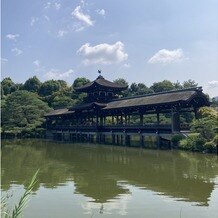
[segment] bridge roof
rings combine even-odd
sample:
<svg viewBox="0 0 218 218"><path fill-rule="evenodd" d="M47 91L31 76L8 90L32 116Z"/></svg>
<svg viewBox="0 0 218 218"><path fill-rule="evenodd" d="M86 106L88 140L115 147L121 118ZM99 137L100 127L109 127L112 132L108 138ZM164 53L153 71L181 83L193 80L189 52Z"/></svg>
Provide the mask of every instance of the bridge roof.
<svg viewBox="0 0 218 218"><path fill-rule="evenodd" d="M65 109L61 109L53 110L50 112L46 114L45 113L45 117L59 116L62 115L72 114L76 111L69 111L69 109L67 108L63 108Z"/></svg>
<svg viewBox="0 0 218 218"><path fill-rule="evenodd" d="M106 107L102 110L116 109L123 108L135 107L142 106L150 106L167 104L184 103L190 103L195 97L195 103L199 105L200 106L209 106L210 104L206 97L202 92L201 86L197 88L187 89L181 90L177 90L165 92L151 94L142 96L138 96L123 98L118 99L108 103Z"/></svg>
<svg viewBox="0 0 218 218"><path fill-rule="evenodd" d="M179 90L175 90L164 92L151 94L140 96L136 96L117 99L112 101L108 103L104 103L94 102L77 105L72 107L68 109L68 108L58 110L54 110L51 112L45 115L46 117L53 116L58 116L70 114L74 113L76 111L88 110L93 109L100 109L104 111L113 110L125 109L129 108L148 107L156 107L164 105L164 106L179 105L184 108L193 105L197 107L208 106L210 105L209 101L206 96L202 91L201 87L196 87L198 88L194 88Z"/></svg>

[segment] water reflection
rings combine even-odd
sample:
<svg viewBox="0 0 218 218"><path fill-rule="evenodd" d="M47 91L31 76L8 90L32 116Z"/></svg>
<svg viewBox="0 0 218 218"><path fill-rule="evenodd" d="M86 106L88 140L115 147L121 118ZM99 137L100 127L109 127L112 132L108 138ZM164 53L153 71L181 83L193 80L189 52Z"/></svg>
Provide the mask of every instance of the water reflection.
<svg viewBox="0 0 218 218"><path fill-rule="evenodd" d="M211 194L215 186L214 180L218 174L218 162L216 156L210 155L195 154L183 152L158 151L148 150L132 149L121 147L87 145L58 144L56 143L37 140L24 140L20 141L3 141L2 146L2 190L9 190L12 184L22 184L26 185L26 179L30 178L39 167L40 169L39 180L40 184L34 190L38 190L40 186L47 188L54 188L66 185L68 181L73 181L75 188L74 194L78 193L89 198L89 202L82 206L88 211L89 207L97 207L103 212L105 202L113 208L117 208L117 204L113 204L113 200L118 198L123 200L123 204L118 206L124 208L122 211L125 215L125 204L131 197L131 192L129 186L153 191L161 195L166 195L178 200L194 202L200 205L207 206Z"/></svg>

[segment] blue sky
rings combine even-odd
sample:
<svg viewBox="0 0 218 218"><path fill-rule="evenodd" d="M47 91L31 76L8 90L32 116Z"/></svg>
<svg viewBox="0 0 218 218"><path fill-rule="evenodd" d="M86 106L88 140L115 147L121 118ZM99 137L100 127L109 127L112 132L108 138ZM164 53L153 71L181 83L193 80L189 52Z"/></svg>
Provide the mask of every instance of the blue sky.
<svg viewBox="0 0 218 218"><path fill-rule="evenodd" d="M167 79L173 82L191 79L196 81L199 85L203 86L205 92L209 93L211 97L218 96L218 0L139 0L135 1L117 0L104 1L100 0L87 1L61 0L2 0L2 35L1 40L2 44L1 59L2 78L9 76L16 82L23 82L28 78L35 75L43 81L50 79L64 79L70 84L78 77L86 77L93 80L97 77L97 70L101 69L104 77L110 80L118 78L125 78L129 83L136 82L143 82L148 86L155 82Z"/></svg>

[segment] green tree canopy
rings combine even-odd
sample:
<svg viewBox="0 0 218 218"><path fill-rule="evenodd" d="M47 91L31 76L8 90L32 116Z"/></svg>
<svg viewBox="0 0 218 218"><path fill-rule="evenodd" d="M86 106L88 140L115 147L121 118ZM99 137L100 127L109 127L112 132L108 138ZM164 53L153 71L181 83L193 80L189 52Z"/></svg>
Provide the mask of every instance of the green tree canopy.
<svg viewBox="0 0 218 218"><path fill-rule="evenodd" d="M7 95L15 91L16 91L17 87L15 83L12 81L10 77L6 77L8 78L5 78L1 81L2 95Z"/></svg>
<svg viewBox="0 0 218 218"><path fill-rule="evenodd" d="M40 80L35 76L31 77L33 78L29 78L28 81L27 79L23 86L23 89L28 91L37 93L39 91L41 84Z"/></svg>
<svg viewBox="0 0 218 218"><path fill-rule="evenodd" d="M50 109L46 103L39 99L37 94L26 91L22 90L24 91L15 91L10 96L9 94L5 100L4 105L2 105L2 130L5 131L10 131L14 133L19 133L25 131L34 131L36 128L41 126L44 121L44 114L48 112Z"/></svg>
<svg viewBox="0 0 218 218"><path fill-rule="evenodd" d="M189 80L183 82L183 88L191 88L196 87L199 85L193 80L189 79Z"/></svg>
<svg viewBox="0 0 218 218"><path fill-rule="evenodd" d="M155 93L160 92L172 90L174 89L174 86L172 82L168 80L163 80L162 82L158 82L152 83L154 84L150 87Z"/></svg>
<svg viewBox="0 0 218 218"><path fill-rule="evenodd" d="M83 86L84 85L89 82L90 82L90 80L86 78L82 77L78 77L80 78L76 78L74 81L73 86L72 84L73 89L79 87Z"/></svg>
<svg viewBox="0 0 218 218"><path fill-rule="evenodd" d="M113 82L120 85L127 86L128 86L128 82L124 79L123 78L119 78L113 81Z"/></svg>
<svg viewBox="0 0 218 218"><path fill-rule="evenodd" d="M41 86L39 90L39 95L42 96L47 96L51 95L55 92L59 91L66 88L67 87L67 83L65 81L61 80L49 80L45 82L41 85Z"/></svg>

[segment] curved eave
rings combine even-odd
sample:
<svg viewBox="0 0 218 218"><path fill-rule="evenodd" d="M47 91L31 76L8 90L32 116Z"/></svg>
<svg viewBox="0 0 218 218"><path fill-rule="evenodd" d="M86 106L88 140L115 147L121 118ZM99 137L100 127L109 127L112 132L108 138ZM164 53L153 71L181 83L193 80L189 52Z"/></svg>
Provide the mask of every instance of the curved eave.
<svg viewBox="0 0 218 218"><path fill-rule="evenodd" d="M80 111L90 109L98 108L102 108L106 106L107 105L103 103L93 102L91 103L89 103L75 106L70 108L69 111L72 111L70 110L77 112L75 111Z"/></svg>
<svg viewBox="0 0 218 218"><path fill-rule="evenodd" d="M95 88L98 87L105 89L107 89L117 91L122 91L128 88L128 86L121 86L116 84L112 84L112 82L105 80L106 82L104 83L108 83L108 85L104 85L99 82L97 81L99 80L96 80L81 87L75 88L76 91L81 92L86 92Z"/></svg>
<svg viewBox="0 0 218 218"><path fill-rule="evenodd" d="M75 111L71 111L67 108L63 108L65 109L60 109L54 110L44 115L44 117L48 118L51 117L63 116L75 113Z"/></svg>

